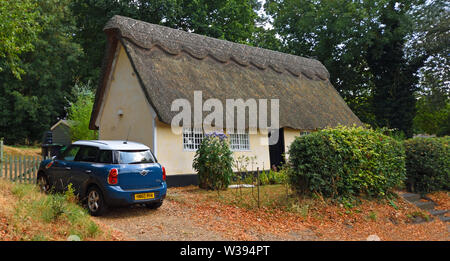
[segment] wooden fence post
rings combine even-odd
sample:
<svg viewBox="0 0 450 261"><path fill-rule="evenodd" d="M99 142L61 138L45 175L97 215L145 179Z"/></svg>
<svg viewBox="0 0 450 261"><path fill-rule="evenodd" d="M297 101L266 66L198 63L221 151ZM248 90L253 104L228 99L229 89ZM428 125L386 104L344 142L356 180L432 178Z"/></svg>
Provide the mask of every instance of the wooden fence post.
<svg viewBox="0 0 450 261"><path fill-rule="evenodd" d="M12 181L13 175L13 156L11 155L10 154L8 158L9 160L9 180Z"/></svg>
<svg viewBox="0 0 450 261"><path fill-rule="evenodd" d="M3 163L4 165L3 160L3 139L4 138L0 139L0 178L2 177L3 167Z"/></svg>
<svg viewBox="0 0 450 261"><path fill-rule="evenodd" d="M3 138L1 138L0 141L0 163L3 162L4 151L3 144L4 146L3 142Z"/></svg>
<svg viewBox="0 0 450 261"><path fill-rule="evenodd" d="M43 160L40 156L36 156L35 168L33 182L34 185L37 181L37 173L39 169L40 162Z"/></svg>
<svg viewBox="0 0 450 261"><path fill-rule="evenodd" d="M257 169L257 200L258 198L257 202L258 210L260 207L260 183L259 170L259 166Z"/></svg>
<svg viewBox="0 0 450 261"><path fill-rule="evenodd" d="M31 183L31 173L30 169L31 163L30 165L31 160L31 156L27 156L26 159L27 164L26 165L26 170L27 168L26 175L26 181L28 184Z"/></svg>
<svg viewBox="0 0 450 261"><path fill-rule="evenodd" d="M18 156L15 156L14 159L14 181L17 181L18 177Z"/></svg>

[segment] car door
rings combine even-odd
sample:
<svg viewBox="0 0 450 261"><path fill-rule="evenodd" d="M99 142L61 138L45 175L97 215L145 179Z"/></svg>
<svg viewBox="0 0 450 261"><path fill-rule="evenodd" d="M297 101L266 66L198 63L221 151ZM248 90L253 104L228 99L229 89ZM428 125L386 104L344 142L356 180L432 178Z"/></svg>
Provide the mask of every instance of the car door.
<svg viewBox="0 0 450 261"><path fill-rule="evenodd" d="M81 190L83 186L90 178L93 172L93 165L96 163L99 150L97 147L91 146L81 146L80 150L77 155L71 167L71 173L69 179L69 183L71 183L75 194L80 194Z"/></svg>
<svg viewBox="0 0 450 261"><path fill-rule="evenodd" d="M69 183L70 174L72 170L72 164L76 156L80 149L80 146L72 145L64 151L60 157L55 161L52 167L53 171L52 183L57 191L64 191Z"/></svg>

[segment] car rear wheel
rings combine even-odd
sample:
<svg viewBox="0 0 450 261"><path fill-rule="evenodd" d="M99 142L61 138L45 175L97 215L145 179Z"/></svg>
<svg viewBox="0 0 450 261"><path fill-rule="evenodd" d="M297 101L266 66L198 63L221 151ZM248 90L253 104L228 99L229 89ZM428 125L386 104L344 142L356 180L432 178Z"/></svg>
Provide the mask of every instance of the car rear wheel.
<svg viewBox="0 0 450 261"><path fill-rule="evenodd" d="M100 190L96 187L91 187L88 189L87 196L87 206L89 213L93 216L99 216L103 214L106 211L107 207L104 200L103 196Z"/></svg>
<svg viewBox="0 0 450 261"><path fill-rule="evenodd" d="M48 179L45 175L40 175L37 179L37 184L39 188L40 191L47 194L48 192L49 194L50 186Z"/></svg>

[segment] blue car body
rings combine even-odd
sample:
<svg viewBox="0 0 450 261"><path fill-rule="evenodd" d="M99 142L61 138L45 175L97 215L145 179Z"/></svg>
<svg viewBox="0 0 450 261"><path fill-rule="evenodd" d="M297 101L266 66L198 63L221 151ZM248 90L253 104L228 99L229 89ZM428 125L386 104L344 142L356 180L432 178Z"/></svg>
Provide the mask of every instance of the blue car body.
<svg viewBox="0 0 450 261"><path fill-rule="evenodd" d="M79 141L74 143L56 158L45 160L41 162L38 173L38 183L44 176L48 186L57 191L66 191L69 185L83 202L88 196L93 187L98 189L104 202L108 206L123 206L135 204L161 205L166 195L167 187L164 168L157 161L150 149L143 144L125 141ZM137 158L144 161L126 162L127 157L131 159Z"/></svg>

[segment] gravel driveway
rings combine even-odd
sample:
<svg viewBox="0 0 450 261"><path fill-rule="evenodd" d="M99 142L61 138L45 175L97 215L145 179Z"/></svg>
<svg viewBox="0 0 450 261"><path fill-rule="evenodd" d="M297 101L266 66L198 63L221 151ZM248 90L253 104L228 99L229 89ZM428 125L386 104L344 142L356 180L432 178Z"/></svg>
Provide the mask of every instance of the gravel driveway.
<svg viewBox="0 0 450 261"><path fill-rule="evenodd" d="M127 208L121 208L109 210L104 216L94 218L99 222L103 223L111 228L120 232L129 240L152 241L184 241L203 240L207 241L214 240L226 240L221 235L213 231L209 230L204 226L194 223L189 217L192 211L186 208L181 209L168 198L158 210L150 210L143 206L135 206Z"/></svg>
<svg viewBox="0 0 450 261"><path fill-rule="evenodd" d="M249 226L245 220L239 220L240 211L245 211L238 209L231 211L222 208L222 206L206 206L178 199L188 197L189 195L179 191L172 191L169 188L168 196L164 202L163 206L156 210L151 210L139 205L130 207L113 209L109 210L104 216L93 218L98 222L120 233L127 240L152 241L218 241L222 240L226 241L231 240L269 240L273 241L282 240L317 240L317 238L311 230L306 229L289 231L281 235L277 235L266 230L263 226L259 227L253 225ZM234 219L229 219L230 211L234 215Z"/></svg>

